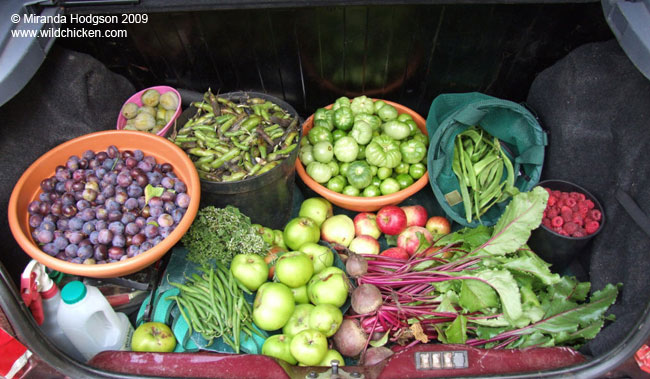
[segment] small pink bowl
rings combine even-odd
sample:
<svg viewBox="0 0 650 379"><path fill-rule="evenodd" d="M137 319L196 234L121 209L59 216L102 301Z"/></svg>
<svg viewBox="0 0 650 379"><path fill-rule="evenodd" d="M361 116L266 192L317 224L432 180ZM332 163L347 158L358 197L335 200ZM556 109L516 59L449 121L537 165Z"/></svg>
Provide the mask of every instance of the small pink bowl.
<svg viewBox="0 0 650 379"><path fill-rule="evenodd" d="M121 112L123 108L127 103L132 102L139 106L139 107L143 105L141 99L141 98L145 91L152 89L157 90L161 95L165 93L170 91L175 93L178 99L178 106L171 120L167 123L163 129L156 133L158 136L165 137L167 133L176 120L181 114L181 97L178 91L171 87L167 86L154 86L142 90L136 93L129 98L122 106L119 113L117 123L116 130L123 130L126 124L127 120L122 114Z"/></svg>

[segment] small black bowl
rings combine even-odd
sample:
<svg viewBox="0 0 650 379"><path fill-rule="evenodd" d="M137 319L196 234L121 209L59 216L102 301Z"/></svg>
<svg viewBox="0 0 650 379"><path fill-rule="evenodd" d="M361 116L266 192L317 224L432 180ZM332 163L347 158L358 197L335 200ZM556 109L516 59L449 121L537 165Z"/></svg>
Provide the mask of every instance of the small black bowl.
<svg viewBox="0 0 650 379"><path fill-rule="evenodd" d="M589 242L603 229L605 222L605 215L603 207L597 199L590 192L576 184L570 182L559 180L547 180L538 183L538 186L564 192L578 192L584 194L586 199L590 200L595 204L594 208L600 211L602 215L599 228L592 234L582 237L573 237L561 235L543 225L533 231L529 240L528 246L543 259L553 265L554 271L560 272L565 269L567 265L581 253Z"/></svg>

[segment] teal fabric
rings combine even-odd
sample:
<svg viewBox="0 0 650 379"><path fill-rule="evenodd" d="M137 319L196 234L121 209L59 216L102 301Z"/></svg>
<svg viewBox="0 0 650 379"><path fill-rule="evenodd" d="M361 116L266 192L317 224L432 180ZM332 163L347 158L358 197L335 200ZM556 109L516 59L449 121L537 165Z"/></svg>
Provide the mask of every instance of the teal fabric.
<svg viewBox="0 0 650 379"><path fill-rule="evenodd" d="M547 143L547 137L535 117L523 106L513 102L496 98L477 92L472 93L444 94L436 97L431 105L426 124L430 139L427 161L430 181L434 194L446 214L455 221L465 226L475 227L481 224L489 226L494 225L500 216L508 201L497 204L481 217L481 222L476 220L468 224L462 202L452 206L444 196L459 190L458 180L452 169L454 142L457 135L472 126L477 125L502 142L502 148L511 159L516 174L515 186L521 191L528 191L536 185L540 177L544 159L544 149Z"/></svg>

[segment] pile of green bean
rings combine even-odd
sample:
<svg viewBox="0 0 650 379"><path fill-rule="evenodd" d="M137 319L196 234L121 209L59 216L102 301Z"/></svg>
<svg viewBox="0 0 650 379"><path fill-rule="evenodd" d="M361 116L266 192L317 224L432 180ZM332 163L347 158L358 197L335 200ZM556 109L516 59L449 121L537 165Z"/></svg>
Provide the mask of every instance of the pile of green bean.
<svg viewBox="0 0 650 379"><path fill-rule="evenodd" d="M169 139L186 151L193 161L201 178L205 180L220 182L227 182L243 180L267 172L281 163L297 146L299 134L297 118L272 102L259 98L243 97L236 103L224 97L216 96L209 90L204 95L203 102L191 103L198 111L180 130L173 132Z"/></svg>
<svg viewBox="0 0 650 379"><path fill-rule="evenodd" d="M480 217L496 203L504 201L518 191L514 185L515 176L512 163L502 149L498 139L491 136L480 127L474 126L457 135L455 142L452 168L458 179L467 221L469 223L476 218L480 221ZM507 175L504 180L504 170Z"/></svg>
<svg viewBox="0 0 650 379"><path fill-rule="evenodd" d="M253 326L252 317L252 308L244 297L244 292L251 294L249 290L239 283L225 266L218 264L216 269L203 268L204 275L192 274L185 284L170 282L172 286L179 288L180 294L176 296L170 296L166 299L175 300L180 311L190 327L190 333L197 330L208 342L208 347L217 338L221 337L225 343L232 347L236 353L240 353L240 331L252 338L253 332L263 338L261 333Z"/></svg>

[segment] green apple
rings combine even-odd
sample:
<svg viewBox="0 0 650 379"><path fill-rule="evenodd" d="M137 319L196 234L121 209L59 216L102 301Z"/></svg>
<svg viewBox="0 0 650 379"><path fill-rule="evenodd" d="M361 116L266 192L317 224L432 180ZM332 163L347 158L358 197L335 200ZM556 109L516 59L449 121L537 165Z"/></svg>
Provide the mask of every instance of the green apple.
<svg viewBox="0 0 650 379"><path fill-rule="evenodd" d="M346 274L340 269L336 267L329 267L312 277L307 286L307 290L310 301L315 305L324 304L330 304L340 308L344 304L347 298L350 286Z"/></svg>
<svg viewBox="0 0 650 379"><path fill-rule="evenodd" d="M274 236L274 242L273 244L280 247L281 248L285 249L287 248L284 242L283 231L281 230L273 230Z"/></svg>
<svg viewBox="0 0 650 379"><path fill-rule="evenodd" d="M256 291L267 280L269 273L269 267L262 256L253 254L238 254L232 259L230 270L235 278L251 291Z"/></svg>
<svg viewBox="0 0 650 379"><path fill-rule="evenodd" d="M333 208L331 203L325 199L320 197L315 197L304 200L301 206L299 212L299 217L307 217L313 220L320 227L325 220L333 215Z"/></svg>
<svg viewBox="0 0 650 379"><path fill-rule="evenodd" d="M309 322L311 313L315 306L311 304L300 304L296 305L294 311L287 322L282 329L283 334L293 337L301 331L309 328Z"/></svg>
<svg viewBox="0 0 650 379"><path fill-rule="evenodd" d="M305 304L309 303L309 300L307 292L307 287L308 286L304 285L299 287L293 288L291 288L292 293L293 293L296 304Z"/></svg>
<svg viewBox="0 0 650 379"><path fill-rule="evenodd" d="M345 366L344 358L342 356L339 352L333 349L329 349L326 354L322 361L317 365L320 366L331 366L331 361L334 360L338 360L339 364L339 366Z"/></svg>
<svg viewBox="0 0 650 379"><path fill-rule="evenodd" d="M292 339L292 337L281 334L273 335L266 339L262 347L261 353L264 355L273 357L284 360L290 364L294 365L298 362L292 355L290 351L290 346Z"/></svg>
<svg viewBox="0 0 650 379"><path fill-rule="evenodd" d="M334 335L339 328L343 320L343 316L341 310L336 306L329 304L320 304L313 308L309 316L309 327L317 330L323 333L327 337Z"/></svg>
<svg viewBox="0 0 650 379"><path fill-rule="evenodd" d="M328 247L320 245L316 243L306 243L300 247L300 251L304 253L309 256L313 263L314 275L320 272L324 269L333 265L334 260L334 256L332 251Z"/></svg>
<svg viewBox="0 0 650 379"><path fill-rule="evenodd" d="M265 242L270 245L274 245L275 236L274 231L270 228L266 227L262 227L262 237Z"/></svg>
<svg viewBox="0 0 650 379"><path fill-rule="evenodd" d="M319 364L326 355L328 348L327 338L319 331L311 329L306 329L294 336L291 342L290 347L291 353L300 363L311 366Z"/></svg>
<svg viewBox="0 0 650 379"><path fill-rule="evenodd" d="M323 240L328 242L342 245L348 247L354 238L355 236L355 228L353 220L346 215L340 214L329 218L321 225L321 235Z"/></svg>
<svg viewBox="0 0 650 379"><path fill-rule="evenodd" d="M140 325L133 333L131 341L131 347L133 351L142 352L172 352L176 346L176 339L171 329L166 324L158 322L147 322Z"/></svg>
<svg viewBox="0 0 650 379"><path fill-rule="evenodd" d="M314 271L312 261L306 254L299 251L284 253L278 260L275 266L275 276L280 282L291 288L299 287L304 285L309 281L312 276Z"/></svg>
<svg viewBox="0 0 650 379"><path fill-rule="evenodd" d="M305 217L299 217L291 220L289 222L285 227L283 235L285 245L290 249L296 251L304 244L310 242L318 242L320 239L320 230L316 222L309 218Z"/></svg>
<svg viewBox="0 0 650 379"><path fill-rule="evenodd" d="M283 327L289 319L294 310L295 306L294 299L290 289L285 285L281 283L267 282L258 289L253 306L253 321L258 327L264 330L270 331L279 329Z"/></svg>

